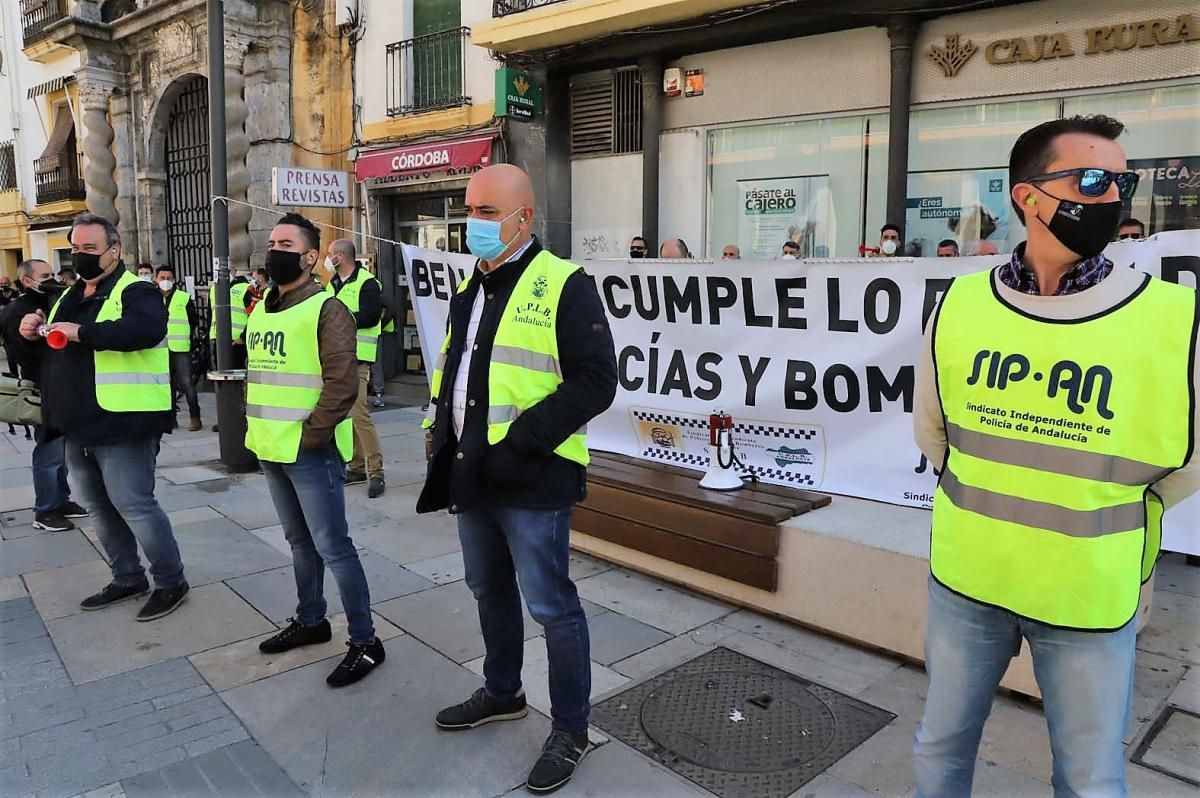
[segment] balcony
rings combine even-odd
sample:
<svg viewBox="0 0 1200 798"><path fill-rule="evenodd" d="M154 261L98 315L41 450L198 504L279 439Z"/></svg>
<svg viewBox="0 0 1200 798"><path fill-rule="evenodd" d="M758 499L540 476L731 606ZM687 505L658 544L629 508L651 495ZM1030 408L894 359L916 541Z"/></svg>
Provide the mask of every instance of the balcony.
<svg viewBox="0 0 1200 798"><path fill-rule="evenodd" d="M46 29L69 16L68 7L70 0L20 0L20 10L22 23L24 47L28 48L46 38Z"/></svg>
<svg viewBox="0 0 1200 798"><path fill-rule="evenodd" d="M86 189L82 176L81 157L76 153L43 157L35 161L36 203L40 206L62 201L79 200L86 200Z"/></svg>
<svg viewBox="0 0 1200 798"><path fill-rule="evenodd" d="M469 43L470 29L465 26L386 45L386 78L387 112L389 117L404 116L471 105L471 98L465 95L465 50Z"/></svg>
<svg viewBox="0 0 1200 798"><path fill-rule="evenodd" d="M15 158L14 140L0 143L0 192L9 192L18 190L17 172Z"/></svg>
<svg viewBox="0 0 1200 798"><path fill-rule="evenodd" d="M566 0L493 0L493 11L492 16L497 18L529 10L535 8L565 1Z"/></svg>

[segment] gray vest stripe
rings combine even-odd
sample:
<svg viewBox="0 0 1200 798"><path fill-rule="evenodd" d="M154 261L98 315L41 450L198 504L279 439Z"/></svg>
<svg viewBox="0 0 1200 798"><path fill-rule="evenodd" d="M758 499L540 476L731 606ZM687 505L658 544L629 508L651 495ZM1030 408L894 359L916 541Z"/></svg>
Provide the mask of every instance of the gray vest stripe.
<svg viewBox="0 0 1200 798"><path fill-rule="evenodd" d="M113 372L109 373L99 372L95 376L95 384L100 385L170 385L170 378L168 374L124 373Z"/></svg>
<svg viewBox="0 0 1200 798"><path fill-rule="evenodd" d="M324 386L322 376L288 373L279 373L256 370L249 370L247 374L247 383L272 386L320 389Z"/></svg>
<svg viewBox="0 0 1200 798"><path fill-rule="evenodd" d="M492 350L491 361L495 363L500 363L542 372L551 373L561 378L561 370L558 360L550 355L534 352L520 347L501 345L495 345Z"/></svg>
<svg viewBox="0 0 1200 798"><path fill-rule="evenodd" d="M1012 439L977 431L967 430L952 423L947 423L947 437L951 446L968 455L991 461L1081 478L1130 486L1142 486L1156 482L1171 469L1121 457L1071 449L1055 445Z"/></svg>
<svg viewBox="0 0 1200 798"><path fill-rule="evenodd" d="M948 466L943 472L939 486L956 507L994 519L1059 533L1073 537L1090 538L1142 529L1146 522L1145 506L1141 501L1089 511L1071 509L1050 503L1013 496L963 484Z"/></svg>
<svg viewBox="0 0 1200 798"><path fill-rule="evenodd" d="M288 408L260 405L247 405L246 412L247 417L261 420L293 422L306 420L311 414L311 410L306 410L294 408Z"/></svg>

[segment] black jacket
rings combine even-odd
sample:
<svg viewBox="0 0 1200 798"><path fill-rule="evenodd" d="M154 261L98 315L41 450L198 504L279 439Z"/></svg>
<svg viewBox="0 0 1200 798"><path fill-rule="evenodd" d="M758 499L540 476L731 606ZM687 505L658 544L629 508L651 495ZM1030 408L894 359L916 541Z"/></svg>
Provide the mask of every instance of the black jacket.
<svg viewBox="0 0 1200 798"><path fill-rule="evenodd" d="M99 323L95 321L102 305L113 289L124 266L122 262L98 287L91 297L84 298L85 284L81 279L65 293L55 316L55 322L74 322L81 325L79 343L69 343L63 350L53 350L43 344L44 358L42 373L43 413L46 424L62 432L73 442L85 447L138 439L170 431L175 426L172 411L138 412L112 412L101 409L96 400L94 354L96 350L134 352L156 346L166 335L168 313L160 291L154 284L138 281L126 287L122 295L123 313L119 320Z"/></svg>
<svg viewBox="0 0 1200 798"><path fill-rule="evenodd" d="M539 509L566 508L585 497L586 469L553 453L553 449L607 408L615 396L617 377L614 347L606 315L592 278L581 270L566 279L558 308L556 334L563 380L555 392L521 414L511 426L505 439L493 447L487 444L488 373L492 347L500 317L524 269L542 249L536 240L518 260L512 261L485 275L477 268L466 291L452 296L449 313L451 340L437 403L430 464L425 485L417 504L417 512L429 512L449 507L452 513L487 504ZM454 436L452 414L453 389L473 305L480 290L485 297L467 381L469 399L461 441Z"/></svg>
<svg viewBox="0 0 1200 798"><path fill-rule="evenodd" d="M41 293L26 289L5 308L3 336L11 359L10 368L20 377L40 385L43 356L46 348L42 341L30 341L21 336L19 330L22 319L28 314L40 310L48 316L52 299L49 294Z"/></svg>

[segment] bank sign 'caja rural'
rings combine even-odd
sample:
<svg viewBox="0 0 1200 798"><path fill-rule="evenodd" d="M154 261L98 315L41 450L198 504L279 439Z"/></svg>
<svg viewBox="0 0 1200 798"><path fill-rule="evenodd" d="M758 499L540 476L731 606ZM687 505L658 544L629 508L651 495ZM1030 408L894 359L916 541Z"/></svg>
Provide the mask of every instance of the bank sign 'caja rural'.
<svg viewBox="0 0 1200 798"><path fill-rule="evenodd" d="M495 115L515 121L529 121L542 110L541 88L535 83L530 75L522 71L510 68L499 68L495 74Z"/></svg>

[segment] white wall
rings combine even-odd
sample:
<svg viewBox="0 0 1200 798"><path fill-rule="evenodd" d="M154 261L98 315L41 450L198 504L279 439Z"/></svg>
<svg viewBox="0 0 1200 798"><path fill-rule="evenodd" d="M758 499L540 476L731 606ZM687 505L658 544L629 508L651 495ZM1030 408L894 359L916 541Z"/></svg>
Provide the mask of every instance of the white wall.
<svg viewBox="0 0 1200 798"><path fill-rule="evenodd" d="M575 159L572 163L572 260L579 260L628 257L628 244L633 237L642 234L642 154L635 154Z"/></svg>
<svg viewBox="0 0 1200 798"><path fill-rule="evenodd" d="M659 229L660 239L682 238L696 257L709 257L711 253L706 252L705 219L707 196L706 176L707 168L706 140L703 130L691 128L664 133L660 139L660 178Z"/></svg>

